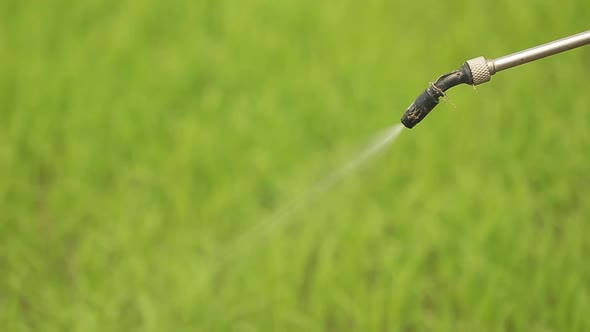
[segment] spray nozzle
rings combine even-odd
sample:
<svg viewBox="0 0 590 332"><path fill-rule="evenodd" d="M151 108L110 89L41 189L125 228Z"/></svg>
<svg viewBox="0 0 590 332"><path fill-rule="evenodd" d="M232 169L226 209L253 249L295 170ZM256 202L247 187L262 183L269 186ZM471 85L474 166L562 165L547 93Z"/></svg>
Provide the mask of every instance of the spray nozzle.
<svg viewBox="0 0 590 332"><path fill-rule="evenodd" d="M455 86L463 83L468 84L477 84L481 82L474 82L474 76L468 60L460 69L444 75L438 78L436 82L430 84L430 87L423 91L407 109L401 120L402 124L408 128L412 128L421 121L438 105L440 97L445 97L446 95L445 91Z"/></svg>
<svg viewBox="0 0 590 332"><path fill-rule="evenodd" d="M408 128L412 128L422 120L438 103L440 97L446 96L445 91L454 86L464 83L474 85L482 84L489 81L492 75L500 71L507 69L550 56L582 46L590 44L590 30L511 54L492 60L488 60L483 57L479 57L469 60L458 70L441 76L435 83L431 83L429 88L422 92L408 108L403 116L401 120L402 124Z"/></svg>

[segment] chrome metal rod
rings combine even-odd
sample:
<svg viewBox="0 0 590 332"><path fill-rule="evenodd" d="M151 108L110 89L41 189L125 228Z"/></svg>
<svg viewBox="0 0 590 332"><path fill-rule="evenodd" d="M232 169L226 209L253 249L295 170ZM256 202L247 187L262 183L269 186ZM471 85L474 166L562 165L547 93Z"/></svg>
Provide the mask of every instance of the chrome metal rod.
<svg viewBox="0 0 590 332"><path fill-rule="evenodd" d="M491 74L523 64L556 54L585 45L590 44L590 30L580 33L538 46L508 55L492 60L488 60L488 64Z"/></svg>

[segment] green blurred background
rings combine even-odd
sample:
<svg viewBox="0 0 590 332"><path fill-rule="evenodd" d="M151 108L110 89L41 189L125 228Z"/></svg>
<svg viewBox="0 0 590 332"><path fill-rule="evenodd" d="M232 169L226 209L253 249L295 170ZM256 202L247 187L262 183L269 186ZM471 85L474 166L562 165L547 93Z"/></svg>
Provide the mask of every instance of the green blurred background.
<svg viewBox="0 0 590 332"><path fill-rule="evenodd" d="M236 245L241 234L272 221L272 217L349 159L376 132L396 123L416 96L440 75L459 67L465 60L482 55L492 58L589 29L590 1L311 1L233 0L169 1L9 1L0 1L0 326L6 331L590 331L590 197L590 104L589 100L590 48L586 47L500 73L476 91L465 85L449 91L450 103L440 106L417 128L406 132L383 154L308 205L289 214L281 226Z"/></svg>

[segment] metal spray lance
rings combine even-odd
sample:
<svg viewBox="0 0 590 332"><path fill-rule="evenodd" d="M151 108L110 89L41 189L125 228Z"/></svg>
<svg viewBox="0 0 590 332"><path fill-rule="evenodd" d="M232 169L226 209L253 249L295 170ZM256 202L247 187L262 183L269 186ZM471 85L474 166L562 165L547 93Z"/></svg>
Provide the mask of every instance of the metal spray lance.
<svg viewBox="0 0 590 332"><path fill-rule="evenodd" d="M482 56L466 61L459 70L443 75L421 94L416 99L407 109L401 120L402 124L408 128L412 128L422 120L439 103L439 98L445 96L445 91L452 87L463 83L475 86L490 81L492 75L503 70L576 48L585 45L590 44L590 30L518 52L491 60L487 59Z"/></svg>

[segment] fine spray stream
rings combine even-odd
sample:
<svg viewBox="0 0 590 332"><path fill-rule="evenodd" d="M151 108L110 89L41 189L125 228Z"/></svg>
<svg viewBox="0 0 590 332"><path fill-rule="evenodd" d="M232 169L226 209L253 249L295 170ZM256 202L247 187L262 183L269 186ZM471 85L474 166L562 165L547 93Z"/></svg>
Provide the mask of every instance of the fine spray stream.
<svg viewBox="0 0 590 332"><path fill-rule="evenodd" d="M407 109L401 120L402 124L408 128L412 128L428 115L431 110L438 105L440 97L446 96L445 91L455 86L463 83L475 86L490 81L492 75L500 71L579 47L590 44L590 30L567 37L492 60L487 59L482 56L466 61L459 70L443 75L435 82L430 84L430 87L420 94L412 104Z"/></svg>

